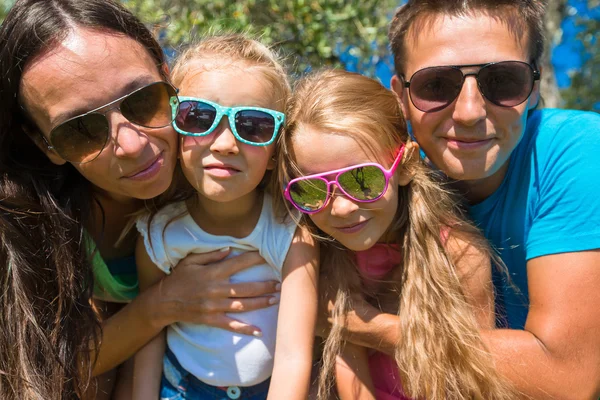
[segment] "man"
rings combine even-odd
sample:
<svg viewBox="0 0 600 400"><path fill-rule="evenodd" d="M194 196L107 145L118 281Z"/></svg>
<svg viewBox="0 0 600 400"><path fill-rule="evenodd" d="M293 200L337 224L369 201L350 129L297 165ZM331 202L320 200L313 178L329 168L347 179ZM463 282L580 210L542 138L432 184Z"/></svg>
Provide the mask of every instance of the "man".
<svg viewBox="0 0 600 400"><path fill-rule="evenodd" d="M480 331L499 371L519 390L534 399L597 399L600 395L600 248L600 163L596 162L600 148L600 118L597 114L562 110L535 110L539 100L539 62L543 47L542 33L544 6L541 0L410 0L395 13L389 33L397 73L392 79L392 87L401 98L403 110L417 141L431 162L453 180L470 205L471 216L498 250L510 273L510 281L500 282L498 289L499 307L506 317L508 328ZM401 339L396 316L380 313L365 304L359 304L348 320L348 341L393 354L396 342Z"/></svg>

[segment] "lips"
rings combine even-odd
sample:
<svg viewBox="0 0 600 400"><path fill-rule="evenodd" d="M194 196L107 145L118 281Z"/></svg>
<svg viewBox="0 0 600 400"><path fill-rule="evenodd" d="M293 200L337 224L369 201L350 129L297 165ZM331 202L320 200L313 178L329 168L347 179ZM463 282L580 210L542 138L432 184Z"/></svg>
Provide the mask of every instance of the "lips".
<svg viewBox="0 0 600 400"><path fill-rule="evenodd" d="M445 139L447 142L449 147L453 148L466 150L475 149L486 146L492 142L495 138L478 138L446 137Z"/></svg>
<svg viewBox="0 0 600 400"><path fill-rule="evenodd" d="M343 226L335 227L338 231L349 234L350 233L355 233L363 229L370 220L371 219L369 219L355 223L349 224Z"/></svg>
<svg viewBox="0 0 600 400"><path fill-rule="evenodd" d="M236 172L240 172L241 170L233 165L227 164L216 163L212 163L204 166L205 169L217 169L230 170Z"/></svg>
<svg viewBox="0 0 600 400"><path fill-rule="evenodd" d="M163 153L161 152L155 157L146 162L139 167L133 171L123 175L123 178L129 179L142 180L150 178L157 174L164 162Z"/></svg>
<svg viewBox="0 0 600 400"><path fill-rule="evenodd" d="M224 179L229 178L238 174L242 171L235 166L230 164L218 163L211 163L203 166L205 173L215 178L220 179Z"/></svg>

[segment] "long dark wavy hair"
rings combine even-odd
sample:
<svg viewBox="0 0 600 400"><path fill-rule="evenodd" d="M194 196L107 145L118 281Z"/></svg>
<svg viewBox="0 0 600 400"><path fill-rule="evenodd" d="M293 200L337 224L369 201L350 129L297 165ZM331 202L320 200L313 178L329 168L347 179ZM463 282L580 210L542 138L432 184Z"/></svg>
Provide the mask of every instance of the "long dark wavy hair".
<svg viewBox="0 0 600 400"><path fill-rule="evenodd" d="M30 60L65 39L69 33L78 27L125 35L134 39L146 47L159 67L165 63L162 50L146 27L120 4L111 0L18 0L0 27L0 303L0 399L34 399L47 400L76 398L88 385L95 353L100 341L100 323L92 308L93 274L86 248L84 227L90 227L93 199L90 183L77 172L71 164L53 165L26 131L38 134L35 124L29 120L19 100L22 73Z"/></svg>

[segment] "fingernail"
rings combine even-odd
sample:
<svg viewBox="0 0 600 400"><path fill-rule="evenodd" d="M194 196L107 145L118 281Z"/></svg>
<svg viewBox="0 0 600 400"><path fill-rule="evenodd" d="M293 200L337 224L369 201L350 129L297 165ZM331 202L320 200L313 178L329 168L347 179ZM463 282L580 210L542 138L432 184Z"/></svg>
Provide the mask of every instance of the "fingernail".
<svg viewBox="0 0 600 400"><path fill-rule="evenodd" d="M219 252L226 252L230 250L230 247L227 247L220 249Z"/></svg>
<svg viewBox="0 0 600 400"><path fill-rule="evenodd" d="M270 297L268 301L268 303L272 305L278 303L279 301L280 300L276 297Z"/></svg>
<svg viewBox="0 0 600 400"><path fill-rule="evenodd" d="M258 337L262 337L263 335L261 331L257 330L253 331L253 336Z"/></svg>
<svg viewBox="0 0 600 400"><path fill-rule="evenodd" d="M275 290L278 291L280 291L282 286L281 283L277 283L275 286Z"/></svg>

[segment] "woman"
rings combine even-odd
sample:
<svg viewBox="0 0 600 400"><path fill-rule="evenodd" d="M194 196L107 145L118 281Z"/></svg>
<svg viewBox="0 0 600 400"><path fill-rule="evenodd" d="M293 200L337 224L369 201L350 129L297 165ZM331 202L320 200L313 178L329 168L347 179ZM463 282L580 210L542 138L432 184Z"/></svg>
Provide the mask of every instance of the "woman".
<svg viewBox="0 0 600 400"><path fill-rule="evenodd" d="M3 273L0 300L0 398L39 399L73 398L83 393L91 375L99 375L117 367L167 325L178 320L206 324L250 334L257 329L226 316L225 312L254 309L269 306L269 293L276 291L275 282L230 285L228 276L261 260L255 253L221 262L220 269L205 266L226 257L227 252L190 256L166 279L137 298L133 254L135 236L120 237L129 215L142 207L142 200L159 195L170 185L175 162L177 139L171 125L170 103L177 101L176 91L168 82L168 70L161 49L144 25L116 2L104 0L18 0L0 28L0 91L2 95L0 116L0 264Z"/></svg>

